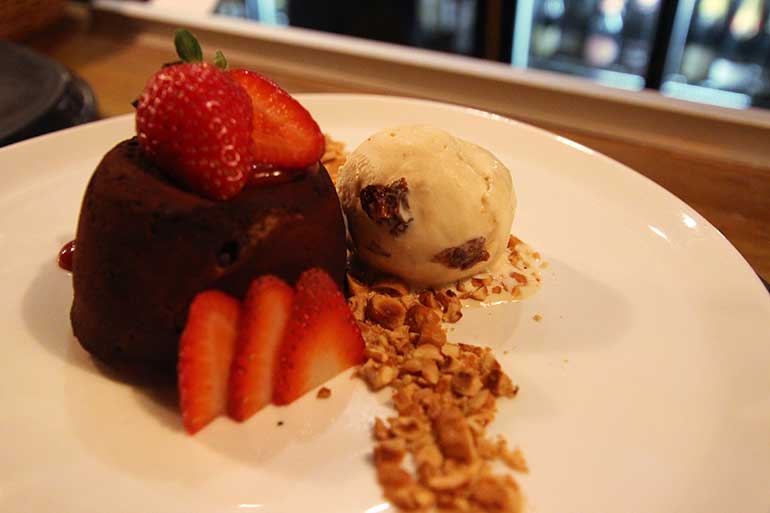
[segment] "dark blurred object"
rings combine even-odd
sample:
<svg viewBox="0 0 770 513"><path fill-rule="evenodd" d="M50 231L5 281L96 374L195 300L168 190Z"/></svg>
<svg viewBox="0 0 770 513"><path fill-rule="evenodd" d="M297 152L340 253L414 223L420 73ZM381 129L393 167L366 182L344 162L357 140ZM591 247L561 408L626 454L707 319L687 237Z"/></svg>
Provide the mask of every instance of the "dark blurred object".
<svg viewBox="0 0 770 513"><path fill-rule="evenodd" d="M768 15L770 3L765 0L698 0L694 2L681 2L677 13L661 89L663 93L674 97L699 101L730 107L744 108L750 106L770 107L770 19Z"/></svg>
<svg viewBox="0 0 770 513"><path fill-rule="evenodd" d="M501 19L490 19L491 25L487 25L487 2L480 0L406 0L395 2L388 0L278 0L267 2L255 0L220 0L214 12L219 14L250 19L269 25L298 27L459 54L499 60L498 54L491 55L487 46L491 46L485 35L491 31L497 31ZM494 42L495 52L499 51L499 40Z"/></svg>
<svg viewBox="0 0 770 513"><path fill-rule="evenodd" d="M41 29L56 19L63 12L64 0L0 0L0 39L19 39L30 33Z"/></svg>
<svg viewBox="0 0 770 513"><path fill-rule="evenodd" d="M408 1L394 2L386 0L372 0L365 2L354 0L288 0L288 21L293 26L314 29L334 33L366 38L393 43L409 43L414 38L416 27L416 11L414 2Z"/></svg>
<svg viewBox="0 0 770 513"><path fill-rule="evenodd" d="M97 119L97 108L92 90L86 83L57 63L21 46L0 40L0 147L24 139Z"/></svg>
<svg viewBox="0 0 770 513"><path fill-rule="evenodd" d="M770 0L406 0L395 2L384 0L219 0L215 13L245 18L276 26L294 26L505 62L521 68L537 68L579 76L614 87L635 90L650 88L681 99L737 108L753 106L770 108Z"/></svg>
<svg viewBox="0 0 770 513"><path fill-rule="evenodd" d="M644 87L651 60L660 8L660 0L519 0L516 4L516 23L513 35L513 49L511 62L514 66L539 68L582 76L612 86L636 90Z"/></svg>

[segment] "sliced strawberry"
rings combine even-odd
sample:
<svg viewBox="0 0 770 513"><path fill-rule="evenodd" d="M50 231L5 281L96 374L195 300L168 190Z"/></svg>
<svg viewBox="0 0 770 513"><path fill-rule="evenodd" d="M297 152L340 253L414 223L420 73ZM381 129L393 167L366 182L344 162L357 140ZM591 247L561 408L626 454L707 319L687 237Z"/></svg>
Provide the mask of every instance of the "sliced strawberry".
<svg viewBox="0 0 770 513"><path fill-rule="evenodd" d="M197 295L190 306L187 323L180 339L178 367L178 383L183 420L183 424L188 433L194 434L226 410L229 377L237 335L240 312L240 302L219 291L206 291Z"/></svg>
<svg viewBox="0 0 770 513"><path fill-rule="evenodd" d="M284 336L285 327L289 319L294 292L292 288L277 277L266 275L257 279L251 284L244 301L237 344L230 377L228 411L231 417L241 422L272 401L274 372L277 349Z"/></svg>
<svg viewBox="0 0 770 513"><path fill-rule="evenodd" d="M361 363L363 359L364 343L354 318L342 294L332 279L325 271L315 268L304 272L297 282L291 314L286 330L286 334L279 349L274 385L273 401L277 404L288 404L313 388L323 383L351 366Z"/></svg>
<svg viewBox="0 0 770 513"><path fill-rule="evenodd" d="M227 71L231 78L241 84L251 98L253 107L253 155L255 164L270 164L277 167L300 168L316 163L323 154L325 145L323 136L318 125L306 109L296 100L272 81L252 71L239 69Z"/></svg>

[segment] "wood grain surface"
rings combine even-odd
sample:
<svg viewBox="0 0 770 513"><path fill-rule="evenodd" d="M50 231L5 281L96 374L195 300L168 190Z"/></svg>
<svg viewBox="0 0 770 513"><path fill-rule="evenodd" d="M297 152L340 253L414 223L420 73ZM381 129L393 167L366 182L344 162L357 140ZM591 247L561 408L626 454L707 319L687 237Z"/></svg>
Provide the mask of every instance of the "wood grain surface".
<svg viewBox="0 0 770 513"><path fill-rule="evenodd" d="M722 232L737 248L760 275L770 280L770 164L755 167L726 160L697 158L687 153L660 149L640 141L629 141L585 132L577 127L553 125L543 127L605 154L625 164L653 180L692 206ZM24 43L50 56L74 71L91 84L95 92L102 117L106 117L132 112L131 103L142 89L148 77L164 62L174 60L170 40L167 48L144 39L136 30L122 30L107 23L95 23L86 16L70 14L43 32L29 36ZM279 69L262 70L291 92L339 92L384 93L376 87L352 87L342 75L337 81L320 80L297 73L288 73ZM234 66L245 65L236 57L230 62Z"/></svg>

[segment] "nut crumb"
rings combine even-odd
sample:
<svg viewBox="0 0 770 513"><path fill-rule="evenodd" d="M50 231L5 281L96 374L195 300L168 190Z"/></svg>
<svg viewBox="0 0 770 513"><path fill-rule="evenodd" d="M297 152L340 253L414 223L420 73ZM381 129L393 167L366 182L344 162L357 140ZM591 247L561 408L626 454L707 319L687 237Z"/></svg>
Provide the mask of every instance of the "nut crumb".
<svg viewBox="0 0 770 513"><path fill-rule="evenodd" d="M365 314L367 319L387 329L393 330L404 324L406 314L406 310L402 302L396 298L383 294L376 293L370 298L365 310Z"/></svg>
<svg viewBox="0 0 770 513"><path fill-rule="evenodd" d="M316 398L321 399L326 399L330 397L332 393L331 389L330 389L326 387L321 387L318 391L316 397Z"/></svg>

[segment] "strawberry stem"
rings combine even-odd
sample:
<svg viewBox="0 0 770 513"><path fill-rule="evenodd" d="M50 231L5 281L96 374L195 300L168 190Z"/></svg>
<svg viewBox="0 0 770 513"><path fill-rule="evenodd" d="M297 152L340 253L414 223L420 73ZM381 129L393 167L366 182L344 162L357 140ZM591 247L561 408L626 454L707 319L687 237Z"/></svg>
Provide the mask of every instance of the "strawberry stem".
<svg viewBox="0 0 770 513"><path fill-rule="evenodd" d="M175 33L174 41L177 53L181 60L186 63L197 62L202 62L203 58L201 47L194 35L186 29L178 29Z"/></svg>
<svg viewBox="0 0 770 513"><path fill-rule="evenodd" d="M228 64L227 60L221 50L217 50L215 55L214 62L216 66L223 70L227 70Z"/></svg>

